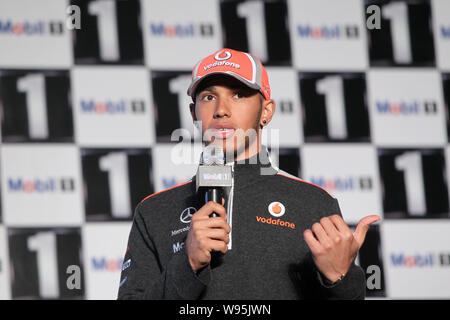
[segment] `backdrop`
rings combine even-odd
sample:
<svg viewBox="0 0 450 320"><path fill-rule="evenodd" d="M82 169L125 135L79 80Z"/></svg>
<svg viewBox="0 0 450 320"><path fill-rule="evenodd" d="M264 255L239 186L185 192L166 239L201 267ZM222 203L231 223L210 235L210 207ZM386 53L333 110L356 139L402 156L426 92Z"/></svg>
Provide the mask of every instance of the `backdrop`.
<svg viewBox="0 0 450 320"><path fill-rule="evenodd" d="M325 188L338 199L345 221L353 226L366 214L379 214L383 220L371 228L356 261L367 273L369 298L450 298L450 234L449 201L450 158L448 105L450 98L450 0L338 0L235 1L217 0L130 0L124 1L0 0L0 96L1 118L0 173L1 184L0 241L0 299L116 299L121 267L135 205L146 196L183 182L194 175L202 144L196 142L188 106L190 99L186 94L191 68L203 57L223 47L253 52L266 64L277 110L264 138L277 165L286 171ZM79 12L80 29L69 29L66 21L76 21L71 15ZM186 129L182 138L170 138L177 127Z"/></svg>

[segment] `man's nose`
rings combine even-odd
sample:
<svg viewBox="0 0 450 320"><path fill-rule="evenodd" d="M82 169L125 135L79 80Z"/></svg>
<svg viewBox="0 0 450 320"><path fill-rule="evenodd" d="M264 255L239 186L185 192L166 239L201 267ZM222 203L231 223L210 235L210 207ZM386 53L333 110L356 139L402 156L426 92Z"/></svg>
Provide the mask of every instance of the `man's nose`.
<svg viewBox="0 0 450 320"><path fill-rule="evenodd" d="M230 117L231 115L231 110L226 99L219 99L221 98L217 99L216 108L214 115L214 118Z"/></svg>

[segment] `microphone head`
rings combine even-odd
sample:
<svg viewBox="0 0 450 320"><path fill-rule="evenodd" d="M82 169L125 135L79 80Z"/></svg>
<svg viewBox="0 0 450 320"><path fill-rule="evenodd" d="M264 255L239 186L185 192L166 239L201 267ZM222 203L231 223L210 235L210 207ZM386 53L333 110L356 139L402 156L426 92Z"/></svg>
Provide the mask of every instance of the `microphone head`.
<svg viewBox="0 0 450 320"><path fill-rule="evenodd" d="M232 167L228 165L225 165L225 157L223 149L214 145L210 145L205 147L200 160L200 164L197 171L196 178L196 190L198 191L200 187L212 188L229 187L232 185Z"/></svg>
<svg viewBox="0 0 450 320"><path fill-rule="evenodd" d="M222 147L211 145L207 145L209 146L206 146L202 154L201 160L201 164L204 165L224 165L225 163L225 155Z"/></svg>

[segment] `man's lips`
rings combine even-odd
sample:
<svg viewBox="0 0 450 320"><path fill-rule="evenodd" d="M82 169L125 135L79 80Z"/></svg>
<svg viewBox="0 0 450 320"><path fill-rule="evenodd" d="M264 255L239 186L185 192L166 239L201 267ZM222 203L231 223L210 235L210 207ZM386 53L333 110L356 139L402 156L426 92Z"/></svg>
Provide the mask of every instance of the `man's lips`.
<svg viewBox="0 0 450 320"><path fill-rule="evenodd" d="M230 137L235 133L235 129L232 125L228 124L218 124L209 130L211 130L211 135L221 139L225 139Z"/></svg>
<svg viewBox="0 0 450 320"><path fill-rule="evenodd" d="M212 135L218 138L225 139L230 137L234 134L235 130L233 129L212 129Z"/></svg>

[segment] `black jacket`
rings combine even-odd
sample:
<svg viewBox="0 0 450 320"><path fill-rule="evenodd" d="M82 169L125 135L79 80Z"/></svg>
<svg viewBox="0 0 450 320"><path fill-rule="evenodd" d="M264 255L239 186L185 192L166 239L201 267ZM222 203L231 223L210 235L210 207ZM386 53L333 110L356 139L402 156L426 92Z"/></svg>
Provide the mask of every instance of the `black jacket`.
<svg viewBox="0 0 450 320"><path fill-rule="evenodd" d="M189 228L190 214L204 205L203 198L196 193L195 177L187 183L148 196L137 205L124 259L118 295L119 299L319 299L365 299L365 275L362 269L353 263L345 277L333 285L326 282L316 268L310 251L303 237L303 232L322 217L340 213L338 201L321 188L292 176L271 165L266 152L262 151L259 155L246 160L245 164L233 163L233 186L226 190L227 219L231 227L229 250L225 255L213 256L211 263L197 274L191 268L184 246ZM271 214L268 206L274 202L281 203L275 206ZM284 214L279 210L284 205Z"/></svg>

